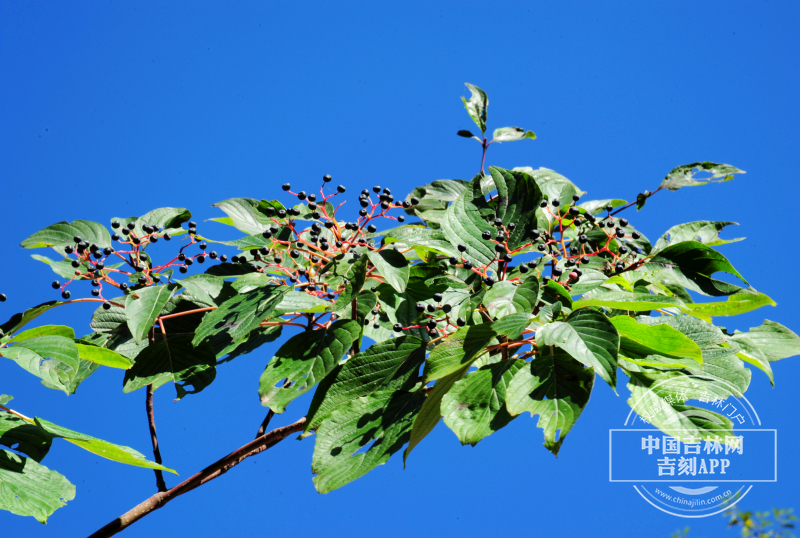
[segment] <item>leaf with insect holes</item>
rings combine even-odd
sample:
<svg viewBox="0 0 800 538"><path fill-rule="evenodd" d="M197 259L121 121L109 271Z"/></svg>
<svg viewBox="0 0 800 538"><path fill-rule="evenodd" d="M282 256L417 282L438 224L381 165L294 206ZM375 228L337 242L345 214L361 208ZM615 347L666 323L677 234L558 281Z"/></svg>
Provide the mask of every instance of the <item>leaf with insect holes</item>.
<svg viewBox="0 0 800 538"><path fill-rule="evenodd" d="M192 346L192 334L178 334L145 347L135 358L133 367L126 371L123 383L123 392L128 393L151 384L156 388L173 381L177 394L177 399L181 399L187 394L197 394L214 381L216 374L216 354L212 346L205 342L196 346Z"/></svg>
<svg viewBox="0 0 800 538"><path fill-rule="evenodd" d="M372 346L364 352L357 354L342 365L337 366L333 372L322 381L313 398L307 417L306 432L313 430L340 405L358 397L368 395L375 391L396 389L406 385L412 378L416 379L420 367L425 359L425 342L413 336L401 336Z"/></svg>
<svg viewBox="0 0 800 538"><path fill-rule="evenodd" d="M673 191L686 187L703 185L709 182L722 182L732 180L735 174L744 174L745 172L731 165L708 162L698 162L676 167L665 177L660 186ZM702 172L708 172L711 176L703 178L695 177Z"/></svg>
<svg viewBox="0 0 800 538"><path fill-rule="evenodd" d="M262 405L269 406L275 413L282 413L290 402L313 387L333 370L361 332L361 325L355 320L339 320L332 323L329 327L303 332L292 337L279 349L262 374L259 383L259 394Z"/></svg>
<svg viewBox="0 0 800 538"><path fill-rule="evenodd" d="M6 450L0 450L0 508L22 516L32 516L41 523L45 523L50 515L75 497L75 487L60 473L53 471L31 459L23 457Z"/></svg>
<svg viewBox="0 0 800 538"><path fill-rule="evenodd" d="M78 348L72 339L56 335L40 336L21 341L12 346L0 350L0 354L4 357L12 360L28 372L40 378L51 386L68 394L72 392L71 385L73 381L79 373L80 361Z"/></svg>

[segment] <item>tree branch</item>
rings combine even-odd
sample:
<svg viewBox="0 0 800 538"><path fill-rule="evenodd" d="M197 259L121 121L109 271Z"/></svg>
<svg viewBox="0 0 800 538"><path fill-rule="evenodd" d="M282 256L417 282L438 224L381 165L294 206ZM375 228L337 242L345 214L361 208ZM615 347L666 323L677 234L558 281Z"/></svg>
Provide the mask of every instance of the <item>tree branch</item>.
<svg viewBox="0 0 800 538"><path fill-rule="evenodd" d="M274 415L274 412L271 408L268 412L259 429L256 436L256 439L264 434L271 420Z"/></svg>
<svg viewBox="0 0 800 538"><path fill-rule="evenodd" d="M212 464L180 484L166 491L157 493L108 524L93 534L88 538L105 538L115 535L148 514L162 507L172 499L190 491L223 474L249 457L257 454L273 446L295 432L301 431L305 426L306 418L304 417L294 423L274 430L250 442Z"/></svg>
<svg viewBox="0 0 800 538"><path fill-rule="evenodd" d="M154 455L155 462L162 466L162 459L159 448L154 417L153 404L153 389L152 384L148 384L146 388L146 410L148 418L150 432ZM162 470L154 469L158 491L166 493L167 489Z"/></svg>

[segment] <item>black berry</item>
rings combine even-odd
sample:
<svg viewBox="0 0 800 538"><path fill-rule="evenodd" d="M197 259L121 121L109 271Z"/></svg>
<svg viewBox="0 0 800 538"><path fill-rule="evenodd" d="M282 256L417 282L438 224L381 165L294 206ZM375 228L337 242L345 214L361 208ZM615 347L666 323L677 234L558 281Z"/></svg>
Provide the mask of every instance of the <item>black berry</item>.
<svg viewBox="0 0 800 538"><path fill-rule="evenodd" d="M57 281L53 281L52 285L53 289L57 289L60 288L60 282L56 280Z"/></svg>
<svg viewBox="0 0 800 538"><path fill-rule="evenodd" d="M394 333L395 332L401 332L403 329L402 325L398 323L393 326Z"/></svg>
<svg viewBox="0 0 800 538"><path fill-rule="evenodd" d="M282 185L282 189L285 191L289 191L291 188L291 187L290 183L286 183Z"/></svg>
<svg viewBox="0 0 800 538"><path fill-rule="evenodd" d="M456 321L456 322L459 327L463 327L466 323L466 320L462 317L458 317Z"/></svg>

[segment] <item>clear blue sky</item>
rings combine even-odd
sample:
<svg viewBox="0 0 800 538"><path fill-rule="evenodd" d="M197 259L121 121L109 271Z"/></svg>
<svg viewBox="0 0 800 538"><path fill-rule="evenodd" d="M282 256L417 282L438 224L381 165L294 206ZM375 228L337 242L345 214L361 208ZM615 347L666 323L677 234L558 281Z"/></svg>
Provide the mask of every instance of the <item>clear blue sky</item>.
<svg viewBox="0 0 800 538"><path fill-rule="evenodd" d="M747 236L749 240L720 248L755 287L780 304L730 321L729 327L747 330L767 317L800 332L800 306L792 238L797 195L798 47L797 2L405 2L0 2L0 236L3 248L0 287L10 300L0 305L0 318L55 297L50 270L16 245L32 232L60 220L88 219L107 223L113 216L138 215L158 206L185 206L201 221L222 215L210 204L230 197L279 198L281 182L312 186L327 172L354 191L379 183L400 194L437 178L472 178L479 166L479 145L454 134L474 127L460 102L469 81L489 92L489 128L515 125L534 130L540 139L491 146L488 165L549 167L572 179L593 198L627 198L654 187L673 166L701 160L731 163L749 172L730 183L658 194L632 222L654 240L671 225L692 220L732 220L741 224L726 237ZM542 447L542 433L527 414L474 448L462 446L442 423L414 452L405 471L400 456L349 486L324 496L314 492L310 467L313 439L285 442L132 526L125 536L217 536L249 534L348 537L356 533L377 536L576 536L665 537L688 523L650 508L628 485L608 483L607 430L620 427L629 410L622 382L619 397L599 383L589 406L556 459ZM169 386L156 391L156 418L165 461L185 478L253 437L265 413L256 396L258 378L277 343L221 367L214 385L175 404ZM13 394L19 411L150 453L142 391L123 395L119 371L99 370L70 397L46 388L11 362L0 364L0 392ZM47 526L0 511L3 536L85 536L155 492L151 471L118 465L58 442L44 464L65 474L78 488L76 499L55 513ZM779 428L779 482L754 488L743 508L799 507L800 466L794 461L792 445L800 442L796 389L800 358L775 363L776 389L756 370L748 394L767 428ZM75 324L87 333L91 308L56 311L45 321ZM693 536L728 536L721 517L689 522ZM274 424L291 423L301 415L309 399L296 402ZM232 235L222 224L202 223L201 233L226 239Z"/></svg>

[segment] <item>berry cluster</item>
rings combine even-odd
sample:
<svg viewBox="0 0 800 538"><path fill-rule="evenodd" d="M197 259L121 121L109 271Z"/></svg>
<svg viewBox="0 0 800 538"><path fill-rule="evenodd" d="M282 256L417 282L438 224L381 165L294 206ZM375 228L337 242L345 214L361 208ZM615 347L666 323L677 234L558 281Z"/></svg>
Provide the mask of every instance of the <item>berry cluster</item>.
<svg viewBox="0 0 800 538"><path fill-rule="evenodd" d="M365 188L359 196L359 216L353 223L336 220L336 213L343 203L334 208L330 201L347 190L340 184L334 193L325 194L325 185L331 181L331 175L325 175L318 195L292 191L289 183L282 185L283 190L297 197L302 203L299 207L288 208L268 206L262 209L271 222L262 233L253 236L261 246L231 257L231 263L247 265L249 270L274 275L279 283L287 284L323 299L334 300L341 289L331 287L320 279L322 270L334 257L349 253L357 260L365 249L377 249L369 235L377 231L374 221L379 218L387 218L403 223L405 215L389 216L390 209L408 208L419 203L417 197L403 202L395 201L389 188L372 187L375 197ZM198 235L196 222L188 222L188 240L173 259L162 265L154 265L145 250L149 244L172 240L171 233L156 225L133 222L123 224L115 221L112 225L113 231L112 239L120 243L118 249L91 244L76 236L73 244L65 247L64 252L72 261L75 276L63 284L56 280L51 284L67 300L72 294L66 287L75 279L91 279L93 296L103 301L103 308L110 309L113 303L103 297L104 286L111 286L125 293L162 282L164 278L169 279L174 268L185 274L195 262L203 264L207 259L228 262L228 256L207 251L209 239ZM304 229L300 228L300 215L313 223ZM200 252L191 255L187 249L196 245ZM114 277L120 277L136 284L116 281ZM383 280L378 274L374 279Z"/></svg>
<svg viewBox="0 0 800 538"><path fill-rule="evenodd" d="M464 244L456 245L461 257L449 257L449 265L461 267L479 274L489 288L498 280L506 280L511 269L509 265L515 255L527 253L534 247L550 261L551 275L542 274L542 258L521 264L516 269L523 275L534 269L544 282L552 280L567 287L578 282L583 273L579 265L591 263L591 258L599 256L614 262L603 266L605 271L616 274L636 267L642 261L635 255L639 253L638 247L629 247L623 244L612 246L612 241L636 240L642 237L636 231L626 232L628 221L623 218L616 221L612 216L613 206L609 205L605 208L608 215L600 219L576 204L581 197L574 194L572 203L563 208L559 199L541 201L540 208L551 216L550 226L547 230L532 229L529 233L530 242L512 250L508 243L508 237L516 228L515 222L505 224L499 217L493 221L495 229L482 231L481 239L494 243L495 257L486 264L475 264L464 257L468 247ZM489 275L489 268L494 264L498 264L495 276ZM522 280L521 276L512 276L509 280L515 281ZM590 239L591 232L599 230L603 235L594 234ZM566 261L563 265L567 270L567 275L561 265L560 260Z"/></svg>
<svg viewBox="0 0 800 538"><path fill-rule="evenodd" d="M110 286L124 293L159 283L165 278L169 279L171 272L166 271L177 267L181 273L186 273L193 263L204 263L206 258L217 259L216 251L206 254L207 244L198 240L195 222L188 222L189 241L180 248L178 255L164 265L155 266L144 249L160 240L171 241L172 235L160 226L135 222L122 223L115 221L111 223L113 231L111 238L121 245L116 249L110 246L99 246L84 240L79 236L73 237L73 244L64 247L65 256L72 258L71 265L75 269L73 277L63 284L57 280L51 283L52 289L61 290L62 299L70 299L71 293L66 287L76 279L90 279L92 287L91 295L103 301L103 309L110 309L113 303L103 297L104 286ZM184 251L195 244L199 247L200 253L188 256ZM115 278L121 277L128 281L118 282ZM223 254L220 259L227 259Z"/></svg>
<svg viewBox="0 0 800 538"><path fill-rule="evenodd" d="M336 213L344 202L335 207L330 201L347 190L343 185L336 186L336 192L326 195L324 191L325 184L331 181L331 175L325 175L319 196L305 191L293 192L290 183L282 185L283 190L297 197L303 203L299 208L284 208L266 207L264 211L272 222L268 228L260 234L264 246L249 249L249 254L234 256L230 261L240 264L249 264L253 270L280 275L285 283L324 299L334 299L344 285L334 289L321 279L323 268L335 257L349 253L356 260L363 254L359 250L376 250L374 242L369 235L378 231L373 221L379 218L388 218L402 223L405 219L404 215L391 216L387 213L392 209L409 207L420 202L416 197L407 202L395 201L390 189L377 186L372 188L375 198L365 188L359 196L359 217L353 222L336 220ZM309 227L300 230L299 221L294 218L302 215L314 221ZM381 276L374 275L379 281Z"/></svg>
<svg viewBox="0 0 800 538"><path fill-rule="evenodd" d="M439 335L438 330L458 329L466 324L466 320L462 317L457 317L455 325L451 321L450 314L452 310L452 305L446 303L442 303L443 297L442 293L434 293L433 298L436 304L431 304L417 303L416 308L417 312L424 313L424 317L427 321L423 324L418 324L405 327L398 323L393 326L394 332L401 332L404 330L423 328L427 329L430 337L434 338Z"/></svg>

